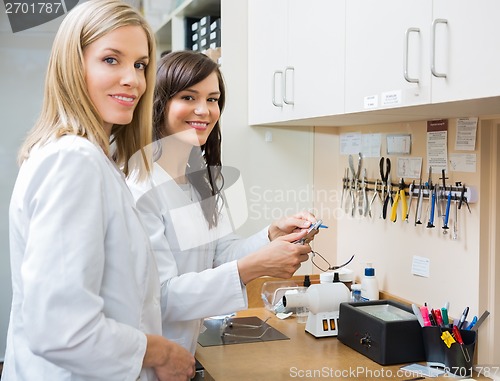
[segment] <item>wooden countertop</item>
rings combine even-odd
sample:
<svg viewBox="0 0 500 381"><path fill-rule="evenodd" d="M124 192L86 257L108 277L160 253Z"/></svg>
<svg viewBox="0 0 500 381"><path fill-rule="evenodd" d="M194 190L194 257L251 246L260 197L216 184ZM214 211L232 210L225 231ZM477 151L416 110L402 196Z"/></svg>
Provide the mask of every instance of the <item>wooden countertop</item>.
<svg viewBox="0 0 500 381"><path fill-rule="evenodd" d="M401 365L382 366L338 341L336 337L316 338L305 331L305 324L298 324L293 316L284 320L278 319L275 315L264 308L253 308L237 313L238 317L256 316L264 320L271 316L267 323L286 335L291 340L285 340L238 344L203 347L198 344L196 357L205 368L205 380L226 381L270 381L355 379L359 381L380 379L407 380L414 378L417 374L401 372ZM474 380L488 380L488 378L474 374ZM445 377L433 378L433 380L445 379Z"/></svg>

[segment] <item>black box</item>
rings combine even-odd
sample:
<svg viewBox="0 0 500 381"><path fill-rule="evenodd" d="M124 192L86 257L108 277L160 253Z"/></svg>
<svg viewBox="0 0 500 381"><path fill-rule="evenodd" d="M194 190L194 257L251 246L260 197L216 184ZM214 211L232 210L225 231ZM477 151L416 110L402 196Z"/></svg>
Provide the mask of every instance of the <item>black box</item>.
<svg viewBox="0 0 500 381"><path fill-rule="evenodd" d="M340 303L338 330L338 338L341 342L378 363L382 365L387 365L425 361L426 357L424 349L421 326L409 306L389 300L381 300L356 303Z"/></svg>

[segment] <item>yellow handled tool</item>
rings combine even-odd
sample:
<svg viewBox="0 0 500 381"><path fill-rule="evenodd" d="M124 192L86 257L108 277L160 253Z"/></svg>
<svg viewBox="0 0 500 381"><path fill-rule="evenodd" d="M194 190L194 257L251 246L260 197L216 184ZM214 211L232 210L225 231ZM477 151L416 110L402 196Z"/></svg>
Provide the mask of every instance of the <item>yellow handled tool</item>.
<svg viewBox="0 0 500 381"><path fill-rule="evenodd" d="M408 209L407 204L405 188L406 186L402 177L401 180L399 184L399 188L395 196L391 212L391 216L390 218L393 223L397 220L397 212L399 200L401 199L402 207L402 218L404 222L404 220L407 214Z"/></svg>

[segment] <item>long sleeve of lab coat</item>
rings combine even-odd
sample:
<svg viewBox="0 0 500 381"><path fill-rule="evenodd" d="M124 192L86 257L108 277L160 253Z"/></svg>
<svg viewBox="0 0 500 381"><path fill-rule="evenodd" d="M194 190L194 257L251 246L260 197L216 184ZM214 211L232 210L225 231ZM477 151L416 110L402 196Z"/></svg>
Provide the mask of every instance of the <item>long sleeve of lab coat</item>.
<svg viewBox="0 0 500 381"><path fill-rule="evenodd" d="M161 333L160 309L154 303L157 274L148 244L148 240L134 211L133 199L118 172L100 150L85 139L76 137L64 137L34 153L21 169L11 201L10 218L11 257L13 277L13 304L8 338L6 362L7 379L47 379L42 377L50 375L50 380L137 380L140 374L142 380L156 380L152 370L140 372L146 347L145 333Z"/></svg>
<svg viewBox="0 0 500 381"><path fill-rule="evenodd" d="M245 287L241 282L237 266L237 260L269 242L266 229L244 240L233 234L212 234L206 223L198 205L193 204L165 172L156 167L154 174L156 182L162 184L158 186L145 183L129 182L150 237L151 243L156 256L161 284L163 331L164 336L179 343L192 352L194 352L201 319L211 316L225 314L246 308L248 305Z"/></svg>
<svg viewBox="0 0 500 381"><path fill-rule="evenodd" d="M173 228L165 224L165 220L159 211L141 214L149 232L152 246L156 256L162 290L162 313L165 326L170 321L186 321L233 312L247 307L246 290L240 279L237 263L238 259L256 250L269 242L266 228L251 237L244 239L233 234L222 238L203 247L197 247L190 250L186 250L176 258L172 252L166 233ZM200 260L200 251L205 253L206 257Z"/></svg>

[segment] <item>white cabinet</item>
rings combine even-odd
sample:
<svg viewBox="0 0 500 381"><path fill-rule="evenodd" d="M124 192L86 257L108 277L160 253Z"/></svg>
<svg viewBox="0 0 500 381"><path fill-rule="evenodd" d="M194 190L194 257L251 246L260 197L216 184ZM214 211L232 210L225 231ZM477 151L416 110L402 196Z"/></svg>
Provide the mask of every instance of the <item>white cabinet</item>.
<svg viewBox="0 0 500 381"><path fill-rule="evenodd" d="M496 18L500 9L500 3L496 0L481 0L474 2L463 0L380 0L376 2L365 0L348 0L346 7L346 113L482 98L500 95L500 53L496 47L500 41L500 29L496 25Z"/></svg>
<svg viewBox="0 0 500 381"><path fill-rule="evenodd" d="M432 102L436 103L468 99L478 99L500 95L500 51L498 47L500 43L500 29L498 25L498 16L500 12L500 2L496 0L480 0L472 2L465 0L433 0L433 20L442 20L436 25L435 38L436 42L435 51L435 67L437 72L446 75L446 77L432 77Z"/></svg>
<svg viewBox="0 0 500 381"><path fill-rule="evenodd" d="M431 98L429 58L430 52L428 45L432 12L432 0L380 0L376 1L362 0L348 0L346 7L346 112L350 113L390 107L397 107L430 103ZM405 72L408 79L405 81Z"/></svg>
<svg viewBox="0 0 500 381"><path fill-rule="evenodd" d="M310 0L306 2L302 0L253 0L248 3L249 53L249 124L262 124L307 118L325 115L344 113L344 102L345 0Z"/></svg>

